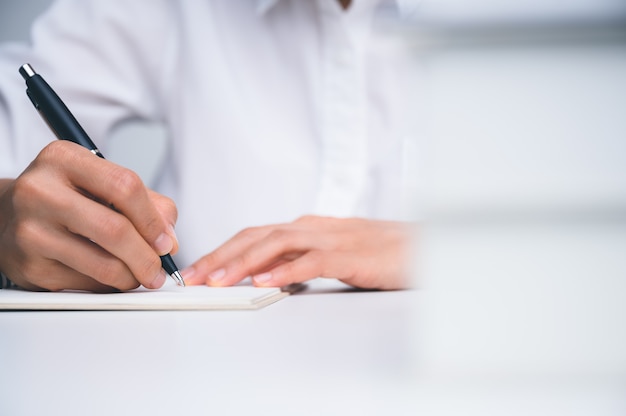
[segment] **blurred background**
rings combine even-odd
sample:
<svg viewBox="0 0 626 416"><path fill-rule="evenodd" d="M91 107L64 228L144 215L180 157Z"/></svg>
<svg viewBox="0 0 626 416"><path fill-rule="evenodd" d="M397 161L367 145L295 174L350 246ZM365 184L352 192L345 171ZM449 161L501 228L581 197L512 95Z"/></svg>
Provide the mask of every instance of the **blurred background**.
<svg viewBox="0 0 626 416"><path fill-rule="evenodd" d="M121 126L112 132L111 140L102 145L101 149L106 158L134 170L148 184L154 183L160 162L165 155L167 131L162 125L131 121ZM27 0L23 1L7 0L0 0L0 42L28 42L30 37L30 30L32 22L52 4L54 0Z"/></svg>
<svg viewBox="0 0 626 416"><path fill-rule="evenodd" d="M385 29L411 50L409 93L411 155L411 211L423 221L416 257L417 283L414 338L416 387L421 410L428 414L517 414L626 415L626 0L528 0L523 2L448 0L401 1L411 16L400 19L390 17ZM137 170L148 183L154 172L148 158L118 151L114 142L123 140L139 152L151 137L166 134L159 126L131 125L121 130L106 153L109 158ZM0 1L0 40L26 41L31 20L49 4L50 0ZM156 159L163 150L152 146Z"/></svg>
<svg viewBox="0 0 626 416"><path fill-rule="evenodd" d="M529 1L522 2L442 0L418 2L409 21L394 28L409 43L414 57L411 82L412 122L416 152L413 211L425 220L416 254L419 291L415 319L416 373L423 383L420 403L428 413L443 414L626 414L626 2L617 0Z"/></svg>

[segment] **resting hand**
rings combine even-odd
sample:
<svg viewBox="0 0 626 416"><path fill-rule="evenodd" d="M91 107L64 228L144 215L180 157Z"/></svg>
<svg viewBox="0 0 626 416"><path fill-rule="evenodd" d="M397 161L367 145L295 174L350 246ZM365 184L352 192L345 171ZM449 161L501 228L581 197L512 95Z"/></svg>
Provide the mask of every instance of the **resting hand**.
<svg viewBox="0 0 626 416"><path fill-rule="evenodd" d="M336 278L355 287L383 289L399 289L408 287L406 254L408 250L409 238L408 226L403 223L352 218L346 219L306 216L292 223L249 228L242 231L213 252L205 256L182 272L187 284L205 284L213 286L227 286L235 284L250 275L256 286L283 286L294 283L298 283L317 277Z"/></svg>
<svg viewBox="0 0 626 416"><path fill-rule="evenodd" d="M172 201L148 190L136 174L129 170L97 157L85 149L71 142L55 141L46 147L17 179L0 181L0 270L19 286L31 290L50 290L73 289L96 291L128 290L141 284L149 288L159 288L166 278L158 255L176 251L177 244L173 230L177 212Z"/></svg>

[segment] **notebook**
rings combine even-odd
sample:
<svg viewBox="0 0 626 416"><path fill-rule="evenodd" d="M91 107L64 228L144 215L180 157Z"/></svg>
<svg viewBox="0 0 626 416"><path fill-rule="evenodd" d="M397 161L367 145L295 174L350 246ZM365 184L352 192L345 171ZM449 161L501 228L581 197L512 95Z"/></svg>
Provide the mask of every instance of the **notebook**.
<svg viewBox="0 0 626 416"><path fill-rule="evenodd" d="M33 292L9 289L0 290L0 310L241 310L260 309L281 299L288 296L289 292L276 288L260 288L252 286L214 287L200 286L178 287L173 284L169 284L158 290L149 290L142 287L128 292L103 294L74 291L46 292Z"/></svg>

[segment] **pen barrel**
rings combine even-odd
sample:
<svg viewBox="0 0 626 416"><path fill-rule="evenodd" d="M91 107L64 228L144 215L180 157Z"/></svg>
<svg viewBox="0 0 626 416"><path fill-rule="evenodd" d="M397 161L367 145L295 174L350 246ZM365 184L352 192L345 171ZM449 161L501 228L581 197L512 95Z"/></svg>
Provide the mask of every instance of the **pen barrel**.
<svg viewBox="0 0 626 416"><path fill-rule="evenodd" d="M85 147L91 151L99 153L97 148L85 131L63 102L55 92L40 75L36 74L26 80L27 90L27 94L32 102L58 139L71 141Z"/></svg>
<svg viewBox="0 0 626 416"><path fill-rule="evenodd" d="M169 275L173 274L174 272L178 270L178 269L173 260L169 254L162 256L160 256L163 268Z"/></svg>

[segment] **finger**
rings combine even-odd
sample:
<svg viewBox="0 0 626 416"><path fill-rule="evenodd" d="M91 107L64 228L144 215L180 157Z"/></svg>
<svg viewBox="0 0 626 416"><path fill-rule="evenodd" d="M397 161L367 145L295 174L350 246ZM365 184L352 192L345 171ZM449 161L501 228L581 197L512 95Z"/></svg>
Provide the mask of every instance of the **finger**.
<svg viewBox="0 0 626 416"><path fill-rule="evenodd" d="M295 283L301 283L314 278L321 277L346 277L353 272L350 268L345 253L339 253L327 251L312 250L292 261L284 263L266 272L252 276L253 285L264 287L280 287Z"/></svg>
<svg viewBox="0 0 626 416"><path fill-rule="evenodd" d="M153 248L160 256L169 253L174 245L173 239L167 234L167 225L149 197L147 189L137 174L130 170L103 159L96 157L88 150L74 144L60 141L46 147L46 151L42 152L41 157L44 161L49 158L54 158L53 161L64 160L64 172L71 185L87 192L91 195L108 204L112 204L115 209L127 217L139 233Z"/></svg>
<svg viewBox="0 0 626 416"><path fill-rule="evenodd" d="M70 232L81 236L95 243L112 255L120 260L128 267L135 279L147 288L158 288L163 284L162 268L160 258L137 231L125 216L101 204L84 197L76 192L66 191L60 193L60 198L57 199L57 209L53 210L58 217L58 222L65 225ZM89 274L100 279L107 279L101 273Z"/></svg>
<svg viewBox="0 0 626 416"><path fill-rule="evenodd" d="M262 227L252 227L243 230L212 252L206 255L188 267L181 271L185 283L190 285L207 284L211 281L216 282L225 276L225 265L234 258L247 251L250 246L263 239L275 226L264 226Z"/></svg>
<svg viewBox="0 0 626 416"><path fill-rule="evenodd" d="M59 225L53 227L46 223L36 223L32 222L20 226L20 238L28 247L29 252L34 254L24 254L28 259L22 266L23 273L30 277L44 282L48 281L47 274L44 269L44 279L38 278L42 273L40 264L48 262L63 264L67 268L74 271L84 279L89 278L108 288L108 291L116 289L127 290L137 287L139 283L128 268L123 262L89 240L71 233ZM79 288L75 285L71 286L64 284L62 279L57 278L54 282L49 282L42 287L51 290L58 290L64 288ZM89 287L99 288L94 284L89 282ZM68 284L72 280L68 278Z"/></svg>
<svg viewBox="0 0 626 416"><path fill-rule="evenodd" d="M254 286L269 287L282 287L295 283L300 283L317 277L336 278L349 285L360 288L377 289L397 289L403 287L401 276L389 276L379 269L380 265L372 256L367 258L341 251L332 251L312 250L293 261L282 264L277 267L260 274L251 276Z"/></svg>
<svg viewBox="0 0 626 416"><path fill-rule="evenodd" d="M68 290L79 290L100 293L108 293L117 291L117 289L99 282L86 275L80 273L58 262L49 262L46 266L45 271L45 275L38 278L35 274L34 280L39 282L36 288L30 288L30 290L42 290L57 291L65 289Z"/></svg>
<svg viewBox="0 0 626 416"><path fill-rule="evenodd" d="M177 254L179 247L179 242L175 230L175 226L178 217L178 213L176 205L172 199L148 189L148 194L167 226L166 233L173 239L173 246L169 253L172 254Z"/></svg>
<svg viewBox="0 0 626 416"><path fill-rule="evenodd" d="M123 291L134 289L140 285L139 281L135 279L131 271L125 263L100 247L85 238L68 233L65 233L62 244L57 244L48 246L46 255L54 259L83 276L87 276L105 286ZM152 284L156 286L160 286L166 281L165 272L161 271L163 283L157 282Z"/></svg>
<svg viewBox="0 0 626 416"><path fill-rule="evenodd" d="M35 291L57 291L65 289L72 290L80 290L103 293L116 291L116 288L101 283L67 266L56 260L43 258L32 259L28 262L13 268L9 273L13 282L23 289Z"/></svg>
<svg viewBox="0 0 626 416"><path fill-rule="evenodd" d="M222 275L210 275L208 279L210 285L227 286L235 284L250 275L259 273L270 268L277 263L296 259L309 250L324 246L325 234L319 235L313 232L307 232L286 227L274 229L263 238L251 244L246 250L241 252L230 261L224 265Z"/></svg>

